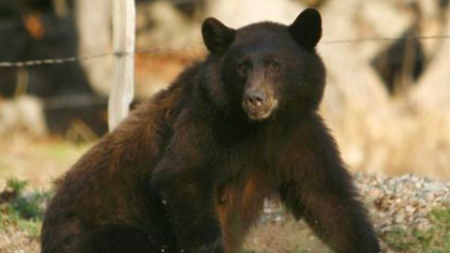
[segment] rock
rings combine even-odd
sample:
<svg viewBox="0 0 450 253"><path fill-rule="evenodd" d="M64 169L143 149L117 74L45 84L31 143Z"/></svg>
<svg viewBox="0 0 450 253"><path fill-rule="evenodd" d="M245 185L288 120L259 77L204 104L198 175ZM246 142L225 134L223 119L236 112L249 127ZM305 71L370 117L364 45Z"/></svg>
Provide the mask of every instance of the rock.
<svg viewBox="0 0 450 253"><path fill-rule="evenodd" d="M289 24L293 22L302 9L307 7L299 2L287 0L279 0L275 1L269 0L245 0L247 1L233 0L220 1L214 0L208 0L206 12L211 16L215 17L222 21L229 26L238 28L247 25L251 23L263 21L267 20Z"/></svg>
<svg viewBox="0 0 450 253"><path fill-rule="evenodd" d="M43 107L39 99L34 98L30 96L22 96L15 100L6 100L0 101L0 135L8 135L14 133L25 133L34 136L43 136L47 131L44 114L43 113Z"/></svg>
<svg viewBox="0 0 450 253"><path fill-rule="evenodd" d="M186 18L179 12L175 8L172 4L167 1L155 1L139 5L137 16L137 29L138 35L136 43L138 48L146 48L150 47L157 48L177 48L184 47L195 44L200 44L202 40L199 27L200 27L200 23ZM147 29L149 25L152 29Z"/></svg>

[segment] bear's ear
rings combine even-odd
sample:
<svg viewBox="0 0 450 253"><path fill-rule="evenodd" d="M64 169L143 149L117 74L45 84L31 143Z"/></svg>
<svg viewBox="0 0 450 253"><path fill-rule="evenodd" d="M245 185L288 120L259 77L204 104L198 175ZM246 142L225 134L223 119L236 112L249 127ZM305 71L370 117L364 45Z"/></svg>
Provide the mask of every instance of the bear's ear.
<svg viewBox="0 0 450 253"><path fill-rule="evenodd" d="M236 31L233 29L226 26L218 20L214 18L208 18L203 22L202 29L202 33L204 42L209 51L213 54L219 54L225 51L228 47L234 40Z"/></svg>
<svg viewBox="0 0 450 253"><path fill-rule="evenodd" d="M310 50L314 49L321 38L322 34L322 22L320 13L315 9L309 8L300 13L300 14L296 19L293 24L289 26L289 31L291 35L298 43L307 49Z"/></svg>

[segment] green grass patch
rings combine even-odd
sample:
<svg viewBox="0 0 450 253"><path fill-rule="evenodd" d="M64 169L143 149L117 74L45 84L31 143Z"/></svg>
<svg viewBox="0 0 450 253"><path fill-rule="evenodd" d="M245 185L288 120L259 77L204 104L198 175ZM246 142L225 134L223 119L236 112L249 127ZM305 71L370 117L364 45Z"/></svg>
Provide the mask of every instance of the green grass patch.
<svg viewBox="0 0 450 253"><path fill-rule="evenodd" d="M74 160L72 159L79 157L83 153L87 151L92 145L92 143L75 144L67 142L57 142L53 143L48 143L45 145L40 146L39 150L36 150L36 154L40 157L61 161Z"/></svg>
<svg viewBox="0 0 450 253"><path fill-rule="evenodd" d="M399 228L385 235L385 240L389 247L393 249L395 252L422 253L450 253L450 206L448 207L434 210L430 213L428 218L432 226L428 229L423 230L415 229L408 230Z"/></svg>
<svg viewBox="0 0 450 253"><path fill-rule="evenodd" d="M296 249L291 252L288 253L306 253L307 251L303 249ZM245 250L245 249L240 252L241 253L259 253L254 251L249 250Z"/></svg>
<svg viewBox="0 0 450 253"><path fill-rule="evenodd" d="M7 185L3 192L0 193L0 230L7 230L14 227L27 232L32 236L38 236L40 232L40 229L44 213L46 203L50 197L50 193L41 191L27 192L25 190L28 182L15 179L11 179L7 181Z"/></svg>

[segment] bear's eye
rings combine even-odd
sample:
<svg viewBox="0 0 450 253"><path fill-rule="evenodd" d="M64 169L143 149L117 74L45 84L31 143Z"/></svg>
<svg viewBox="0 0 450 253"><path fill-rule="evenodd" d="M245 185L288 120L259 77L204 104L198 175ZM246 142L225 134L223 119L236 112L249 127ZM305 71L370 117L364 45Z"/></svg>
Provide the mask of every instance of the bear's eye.
<svg viewBox="0 0 450 253"><path fill-rule="evenodd" d="M265 66L269 68L269 69L273 71L277 71L279 70L281 66L279 62L275 59L273 58L275 57L267 57L264 62Z"/></svg>
<svg viewBox="0 0 450 253"><path fill-rule="evenodd" d="M240 75L245 77L248 73L251 67L251 64L247 61L241 63L237 66L237 70Z"/></svg>
<svg viewBox="0 0 450 253"><path fill-rule="evenodd" d="M273 61L271 62L270 62L269 66L272 70L277 71L280 69L280 64L278 62L274 61Z"/></svg>

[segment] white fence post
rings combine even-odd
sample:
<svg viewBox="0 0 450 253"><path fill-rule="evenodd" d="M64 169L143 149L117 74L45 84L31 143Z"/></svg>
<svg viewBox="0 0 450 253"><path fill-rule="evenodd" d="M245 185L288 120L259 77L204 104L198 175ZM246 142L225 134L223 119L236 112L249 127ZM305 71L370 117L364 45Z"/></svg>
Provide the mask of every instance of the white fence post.
<svg viewBox="0 0 450 253"><path fill-rule="evenodd" d="M114 77L113 84L111 87L108 108L108 121L110 132L128 115L129 106L133 99L134 93L134 63L135 41L135 23L136 17L135 0L113 0L113 33L115 58L114 61Z"/></svg>

